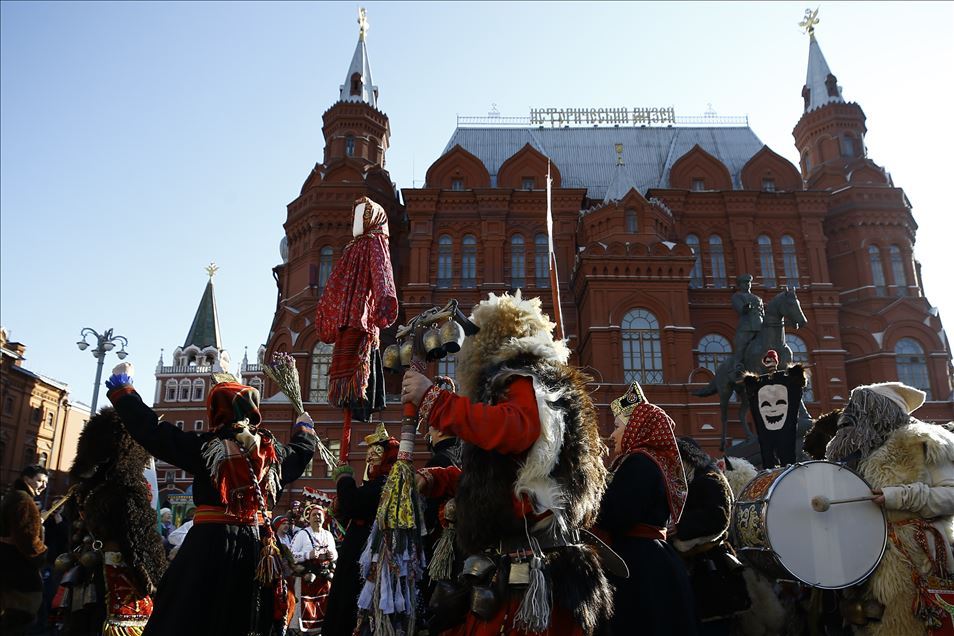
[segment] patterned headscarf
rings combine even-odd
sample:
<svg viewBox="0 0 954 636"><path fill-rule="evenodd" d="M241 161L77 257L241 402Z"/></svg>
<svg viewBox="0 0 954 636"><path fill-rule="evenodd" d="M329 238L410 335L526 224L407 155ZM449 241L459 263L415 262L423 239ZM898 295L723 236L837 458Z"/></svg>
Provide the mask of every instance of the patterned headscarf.
<svg viewBox="0 0 954 636"><path fill-rule="evenodd" d="M261 422L261 414L259 409L260 397L259 391L253 387L231 382L223 382L214 385L208 393L207 404L209 416L210 430L215 431L222 426L248 419L249 426L258 426Z"/></svg>
<svg viewBox="0 0 954 636"><path fill-rule="evenodd" d="M687 481L674 433L675 424L665 411L655 405L643 402L638 404L632 409L623 435L619 457L614 462L612 468L615 471L625 458L632 454L640 453L646 455L658 466L664 477L672 524L679 521L688 493Z"/></svg>

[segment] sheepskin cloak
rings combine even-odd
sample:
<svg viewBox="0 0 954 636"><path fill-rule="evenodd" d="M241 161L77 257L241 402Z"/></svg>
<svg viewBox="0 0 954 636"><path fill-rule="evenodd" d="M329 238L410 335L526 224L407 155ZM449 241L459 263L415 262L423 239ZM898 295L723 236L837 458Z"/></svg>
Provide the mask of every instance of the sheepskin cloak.
<svg viewBox="0 0 954 636"><path fill-rule="evenodd" d="M912 423L897 430L860 465L861 472L874 488L881 488L885 493L889 524L913 518L935 518L933 524L946 539L947 569L954 572L951 548L954 537L954 435L940 426L912 420ZM861 632L874 636L911 636L927 634L925 626L911 611L916 592L911 576L911 569L898 548L889 541L884 557L872 577L866 582L865 596L876 600L886 607L880 623L871 623ZM930 566L927 557L915 542L913 525L894 525L897 535L922 573L928 573ZM933 538L928 534L929 546L934 549Z"/></svg>

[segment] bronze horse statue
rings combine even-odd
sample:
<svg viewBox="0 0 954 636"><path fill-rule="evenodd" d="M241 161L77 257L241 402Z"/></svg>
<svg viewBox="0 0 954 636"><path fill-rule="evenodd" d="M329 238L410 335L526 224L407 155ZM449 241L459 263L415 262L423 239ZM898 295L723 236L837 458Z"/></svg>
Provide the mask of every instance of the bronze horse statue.
<svg viewBox="0 0 954 636"><path fill-rule="evenodd" d="M760 331L747 345L742 360L743 370L758 373L764 372L761 361L767 350L774 349L779 355L779 368L784 369L791 363L792 353L785 341L785 329L786 321L796 329L808 323L802 310L795 290L786 288L765 305L765 314ZM726 447L728 420L728 405L733 393L739 396L739 419L744 428L747 439L751 439L753 434L747 423L748 402L741 381L741 373L733 364L733 358L721 362L715 373L715 377L707 386L692 394L704 397L719 393L722 428L720 450L724 451Z"/></svg>

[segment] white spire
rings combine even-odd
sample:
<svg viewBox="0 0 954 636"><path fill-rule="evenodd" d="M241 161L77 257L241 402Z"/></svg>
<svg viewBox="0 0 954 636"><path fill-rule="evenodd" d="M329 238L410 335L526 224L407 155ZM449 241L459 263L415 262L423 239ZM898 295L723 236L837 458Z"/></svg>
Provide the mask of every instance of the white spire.
<svg viewBox="0 0 954 636"><path fill-rule="evenodd" d="M359 39L343 85L340 88L340 101L357 102L364 102L377 109L378 89L373 83L370 65L366 45L366 38L368 27L365 8L360 8L358 17L359 29Z"/></svg>
<svg viewBox="0 0 954 636"><path fill-rule="evenodd" d="M805 101L805 112L809 112L829 103L844 103L841 91L841 87L837 85L837 80L831 72L818 43L813 33L811 33L807 74L805 88L808 92Z"/></svg>

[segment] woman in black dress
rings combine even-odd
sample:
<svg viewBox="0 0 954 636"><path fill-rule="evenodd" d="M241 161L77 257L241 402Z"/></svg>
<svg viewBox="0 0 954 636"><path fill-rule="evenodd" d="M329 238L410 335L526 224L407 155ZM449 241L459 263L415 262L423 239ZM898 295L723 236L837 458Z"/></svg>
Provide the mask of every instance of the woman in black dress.
<svg viewBox="0 0 954 636"><path fill-rule="evenodd" d="M288 445L280 443L271 432L260 427L259 394L256 389L233 382L216 383L207 395L210 432L187 432L159 419L132 387L132 364L118 364L107 384L109 397L130 435L155 457L193 474L193 499L197 507L193 525L157 589L153 614L145 629L144 636L208 635L215 634L242 636L255 633L264 636L283 628L287 615L287 589L282 582L280 564L277 578L272 583L256 581L256 569L275 540L268 517L283 488L301 475L312 460L317 443L310 417L304 413L292 428Z"/></svg>
<svg viewBox="0 0 954 636"><path fill-rule="evenodd" d="M608 575L615 588L615 613L604 633L613 636L628 634L686 635L696 633L693 600L685 567L672 547L666 542L667 528L679 520L687 495L687 484L673 431L674 423L662 409L646 402L638 383L634 382L626 394L612 403L611 407L616 417L616 428L612 436L617 456L611 465L612 477L603 498L595 529L627 563L631 575L626 580Z"/></svg>

